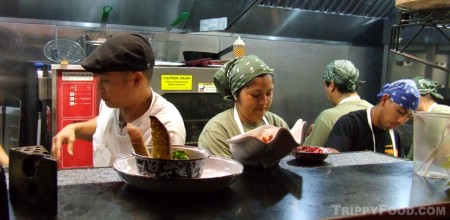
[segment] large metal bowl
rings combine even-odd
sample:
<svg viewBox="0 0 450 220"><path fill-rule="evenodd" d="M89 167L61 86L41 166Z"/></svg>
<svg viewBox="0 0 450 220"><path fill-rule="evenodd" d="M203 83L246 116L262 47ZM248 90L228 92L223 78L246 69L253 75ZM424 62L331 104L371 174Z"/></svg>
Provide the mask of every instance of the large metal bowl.
<svg viewBox="0 0 450 220"><path fill-rule="evenodd" d="M236 161L231 159L214 156L211 156L205 160L204 170L202 175L198 178L153 178L139 174L136 165L136 161L133 155L129 155L118 159L114 162L113 167L118 173L118 174L127 184L141 189L159 192L176 194L179 193L202 193L222 189L227 187L234 182L239 175L243 173L243 165Z"/></svg>
<svg viewBox="0 0 450 220"><path fill-rule="evenodd" d="M132 149L132 154L136 160L136 165L138 169L139 174L151 177L162 178L199 178L202 174L206 158L207 158L211 155L206 151L197 147L185 146L171 146L171 152L178 150L184 150L188 155L190 159L161 159L143 156L136 154ZM152 148L152 146L148 147L150 153Z"/></svg>

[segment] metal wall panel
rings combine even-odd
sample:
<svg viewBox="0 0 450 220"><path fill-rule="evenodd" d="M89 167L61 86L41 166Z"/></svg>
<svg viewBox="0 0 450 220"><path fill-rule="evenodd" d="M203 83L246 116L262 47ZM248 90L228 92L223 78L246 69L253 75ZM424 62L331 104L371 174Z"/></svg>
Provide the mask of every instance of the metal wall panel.
<svg viewBox="0 0 450 220"><path fill-rule="evenodd" d="M117 0L65 0L61 1L47 0L32 1L26 0L2 0L0 3L0 17L10 17L17 18L36 19L54 21L79 22L100 23L102 16L103 6L108 5L114 8L109 14L108 23L122 25L148 26L159 27L166 27L178 17L181 12L190 10L194 0L136 0L129 1Z"/></svg>
<svg viewBox="0 0 450 220"><path fill-rule="evenodd" d="M342 42L324 41L316 41L292 38L282 38L270 36L241 35L246 43L246 54L254 54L258 56L275 70L275 98L271 110L285 119L291 127L299 117L311 123L323 109L331 107L324 93L322 85L322 75L326 65L335 59L351 59L361 71L362 79L373 82L362 87L360 91L363 97L373 95L373 91L380 88L380 82L382 52L380 48L374 47L362 47L352 46ZM79 40L87 29L78 27L37 24L0 23L0 48L7 52L0 55L0 77L5 79L2 83L6 91L15 93L18 97L25 97L24 91L26 80L25 76L29 73L30 61L42 60L47 61L42 51L45 44L56 37ZM189 50L212 52L217 52L231 45L239 34L209 32L211 33L174 34L169 34L169 39L182 41L179 60L182 60L182 51ZM157 39L162 33L157 32L153 35L147 30L142 30L143 33L147 33L149 37ZM126 29L108 29L108 33L113 34L130 30ZM222 59L230 59L232 55L227 53Z"/></svg>

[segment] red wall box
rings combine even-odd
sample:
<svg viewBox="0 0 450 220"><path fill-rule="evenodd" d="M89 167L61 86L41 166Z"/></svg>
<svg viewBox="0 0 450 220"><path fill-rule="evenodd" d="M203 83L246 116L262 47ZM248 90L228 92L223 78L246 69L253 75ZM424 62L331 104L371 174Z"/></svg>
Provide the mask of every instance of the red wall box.
<svg viewBox="0 0 450 220"><path fill-rule="evenodd" d="M55 130L55 134L67 125L78 122L86 121L95 117L98 115L98 110L99 98L97 94L97 77L92 73L85 70L79 65L52 65L52 73L56 80L53 80L53 91L56 91L56 96L53 96L54 100L54 116L56 120L53 120ZM61 155L61 160L58 166L60 169L83 168L93 167L93 149L92 142L77 139L74 144L73 155L69 155L67 151L67 145L63 145Z"/></svg>

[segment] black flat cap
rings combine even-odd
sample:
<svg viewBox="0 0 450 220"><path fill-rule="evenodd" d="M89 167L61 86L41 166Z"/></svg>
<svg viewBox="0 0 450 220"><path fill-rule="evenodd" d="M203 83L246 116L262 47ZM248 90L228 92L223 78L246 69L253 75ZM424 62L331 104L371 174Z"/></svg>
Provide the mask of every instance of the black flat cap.
<svg viewBox="0 0 450 220"><path fill-rule="evenodd" d="M152 48L148 40L141 36L142 35L126 33L117 35L110 38L81 62L81 66L88 71L101 74L105 72L120 71L141 71L149 69L153 67L155 63L155 60Z"/></svg>

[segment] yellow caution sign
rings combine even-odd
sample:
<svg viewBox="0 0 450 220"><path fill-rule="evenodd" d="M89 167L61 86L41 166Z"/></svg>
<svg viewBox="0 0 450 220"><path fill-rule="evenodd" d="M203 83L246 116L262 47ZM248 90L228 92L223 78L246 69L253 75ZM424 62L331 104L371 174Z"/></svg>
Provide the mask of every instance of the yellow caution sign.
<svg viewBox="0 0 450 220"><path fill-rule="evenodd" d="M177 90L175 91L184 90L192 90L193 79L192 75L161 75L161 90L168 91L172 91Z"/></svg>

